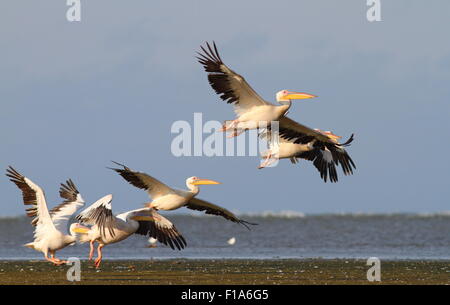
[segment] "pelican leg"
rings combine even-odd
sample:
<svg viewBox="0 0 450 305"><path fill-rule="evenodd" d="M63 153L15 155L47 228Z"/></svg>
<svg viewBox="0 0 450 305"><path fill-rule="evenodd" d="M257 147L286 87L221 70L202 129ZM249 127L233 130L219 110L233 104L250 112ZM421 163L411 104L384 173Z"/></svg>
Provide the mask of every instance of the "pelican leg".
<svg viewBox="0 0 450 305"><path fill-rule="evenodd" d="M55 257L55 251L50 251L50 255L51 259L57 262L61 261L59 259Z"/></svg>
<svg viewBox="0 0 450 305"><path fill-rule="evenodd" d="M67 264L68 261L66 260L62 260L55 257L55 261L57 262L57 265Z"/></svg>
<svg viewBox="0 0 450 305"><path fill-rule="evenodd" d="M238 124L238 120L237 119L232 121L231 122L228 126L227 123L227 121L224 122L221 129L218 131L222 131L222 132L226 131L230 129L232 129Z"/></svg>
<svg viewBox="0 0 450 305"><path fill-rule="evenodd" d="M89 261L91 261L93 257L94 253L94 248L95 240L91 240L93 241L90 241L90 248L89 257Z"/></svg>
<svg viewBox="0 0 450 305"><path fill-rule="evenodd" d="M234 129L232 134L228 135L227 138L233 138L237 136L238 136L244 132L245 132L245 129Z"/></svg>
<svg viewBox="0 0 450 305"><path fill-rule="evenodd" d="M54 263L54 261L53 257L48 258L50 257L48 257L48 253L45 253L44 256L47 261Z"/></svg>
<svg viewBox="0 0 450 305"><path fill-rule="evenodd" d="M62 260L58 258L56 258L56 251L53 251L53 252L52 256L54 260L59 264L57 265L66 264L67 264L68 261L66 260Z"/></svg>
<svg viewBox="0 0 450 305"><path fill-rule="evenodd" d="M258 169L261 169L269 165L270 164L270 160L272 157L272 152L269 152L269 153L265 159L263 163L258 166Z"/></svg>
<svg viewBox="0 0 450 305"><path fill-rule="evenodd" d="M45 253L45 257L47 261L51 262L56 266L60 265L62 264L60 260L54 257L55 253L55 251L49 251L50 255L50 256L49 258L47 253Z"/></svg>
<svg viewBox="0 0 450 305"><path fill-rule="evenodd" d="M98 248L97 251L98 249L98 254L97 258L94 263L94 264L97 270L99 268L102 260L102 249L104 245L100 244L99 244Z"/></svg>

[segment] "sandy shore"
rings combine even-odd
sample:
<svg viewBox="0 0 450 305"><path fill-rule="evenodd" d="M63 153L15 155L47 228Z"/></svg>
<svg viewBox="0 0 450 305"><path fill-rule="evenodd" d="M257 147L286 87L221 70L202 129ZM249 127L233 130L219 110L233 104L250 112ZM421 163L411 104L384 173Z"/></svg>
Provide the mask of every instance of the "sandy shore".
<svg viewBox="0 0 450 305"><path fill-rule="evenodd" d="M65 265L56 267L46 261L0 261L0 284L149 284L375 284L367 281L366 274L369 268L364 260L340 259L303 259L269 260L227 259L207 260L175 259L173 260L144 260L104 261L101 270L95 270L89 261L81 261L81 282L69 282L66 278L67 271L70 267ZM381 284L450 284L450 261L421 261L381 261Z"/></svg>

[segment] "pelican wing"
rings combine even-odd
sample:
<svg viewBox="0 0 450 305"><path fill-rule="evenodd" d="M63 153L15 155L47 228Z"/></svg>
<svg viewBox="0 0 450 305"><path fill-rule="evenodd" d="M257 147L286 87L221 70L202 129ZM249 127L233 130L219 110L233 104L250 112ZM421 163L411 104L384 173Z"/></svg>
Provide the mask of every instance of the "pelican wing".
<svg viewBox="0 0 450 305"><path fill-rule="evenodd" d="M171 247L173 249L177 248L179 250L183 249L187 244L184 238L171 221L159 214L153 209L149 209L149 213L153 220L151 221L139 221L139 227L135 234L148 235L156 239L160 242Z"/></svg>
<svg viewBox="0 0 450 305"><path fill-rule="evenodd" d="M147 191L150 196L153 200L168 193L172 193L174 191L170 187L145 173L138 172L131 169L126 166L119 163L113 161L114 163L123 167L122 169L114 168L110 168L115 171L127 181L135 187L143 189Z"/></svg>
<svg viewBox="0 0 450 305"><path fill-rule="evenodd" d="M315 139L322 142L335 144L335 142L327 136L315 130L301 124L285 116L279 119L279 133L280 137L285 139L293 143L300 144L306 144L310 142Z"/></svg>
<svg viewBox="0 0 450 305"><path fill-rule="evenodd" d="M111 236L115 236L114 229L115 221L115 217L112 212L112 207L111 203L112 199L112 195L107 195L100 199L84 210L79 214L76 218L80 223L88 225L96 225L99 229L100 234L105 237L106 233L106 230L108 230Z"/></svg>
<svg viewBox="0 0 450 305"><path fill-rule="evenodd" d="M236 73L225 65L220 57L215 43L213 41L213 47L208 43L206 43L206 48L201 46L203 53L198 52L198 60L208 74L208 81L217 94L220 95L220 98L230 104L234 104L236 112L239 114L255 106L268 105L271 104L262 99L246 81L242 76Z"/></svg>
<svg viewBox="0 0 450 305"><path fill-rule="evenodd" d="M13 183L15 183L22 192L24 205L30 205L31 207L26 209L27 216L33 217L32 225L36 227L34 233L35 240L40 240L47 234L56 230L51 218L48 210L44 192L41 188L29 179L22 175L10 166L7 170L7 175Z"/></svg>
<svg viewBox="0 0 450 305"><path fill-rule="evenodd" d="M340 147L329 148L326 146L323 147L319 146L315 146L314 150L303 152L298 154L293 158L301 158L307 160L312 161L314 165L320 173L321 178L326 182L328 177L331 182L338 182L338 177L336 167L336 165L340 164L345 175L349 175L353 174L353 169L356 167L353 161L344 148Z"/></svg>
<svg viewBox="0 0 450 305"><path fill-rule="evenodd" d="M67 223L69 219L80 207L84 206L85 202L81 196L77 188L71 179L66 181L66 184L61 184L59 193L61 198L65 199L62 203L50 210L50 214L55 225L60 231L67 227Z"/></svg>
<svg viewBox="0 0 450 305"><path fill-rule="evenodd" d="M190 209L200 211L205 211L206 214L221 216L230 221L244 225L247 229L251 228L247 225L257 225L240 219L230 211L226 209L211 203L194 197L194 198L190 199L188 203L185 206Z"/></svg>

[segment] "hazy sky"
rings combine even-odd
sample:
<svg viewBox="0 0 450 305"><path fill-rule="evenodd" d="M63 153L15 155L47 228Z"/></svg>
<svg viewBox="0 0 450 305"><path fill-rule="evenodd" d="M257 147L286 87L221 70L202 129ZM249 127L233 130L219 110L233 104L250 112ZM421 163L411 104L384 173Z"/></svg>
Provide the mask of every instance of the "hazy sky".
<svg viewBox="0 0 450 305"><path fill-rule="evenodd" d="M113 206L116 212L137 208L147 200L146 193L129 185L119 176L106 168L113 159L150 174L175 187L184 188L185 178L193 175L222 181L223 185L203 186L199 197L235 210L247 212L291 210L309 213L360 212L434 212L450 210L450 161L450 78L449 1L382 0L382 21L369 23L366 18L366 1L249 1L114 1L110 0L82 1L82 22L67 22L65 1L14 1L0 2L0 106L0 166L4 169L10 164L45 189L50 207L59 203L58 192L59 183L71 177L89 203L111 192L114 196ZM355 142L348 150L357 166L354 176L341 175L338 184L324 183L310 161L292 165L284 159L276 168L257 170L257 157L174 157L170 151L172 123L177 120L193 121L193 112L202 112L204 121L232 119L234 115L231 107L220 100L208 84L205 73L194 57L199 45L208 40L217 42L223 60L246 79L266 100L273 101L277 90L286 89L309 92L318 95L318 99L294 103L289 116L309 126L333 131L345 138L355 132ZM0 181L1 206L0 215L20 215L24 211L19 190L5 176Z"/></svg>

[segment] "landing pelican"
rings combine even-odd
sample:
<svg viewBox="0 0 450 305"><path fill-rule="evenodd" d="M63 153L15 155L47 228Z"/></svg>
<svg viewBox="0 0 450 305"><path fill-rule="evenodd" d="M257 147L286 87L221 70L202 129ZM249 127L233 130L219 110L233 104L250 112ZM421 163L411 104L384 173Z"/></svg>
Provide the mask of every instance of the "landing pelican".
<svg viewBox="0 0 450 305"><path fill-rule="evenodd" d="M335 135L329 131L324 131L317 129L311 129L292 120L287 117L282 117L279 122L279 132L278 143L273 143L272 135L270 131L270 127L259 135L269 141L270 149L260 155L266 160L258 168L263 168L268 166L276 160L288 158L294 164L298 162L298 158L304 159L312 162L319 172L322 179L327 182L328 177L331 182L337 182L338 178L336 166L341 165L344 175L349 175L353 174L353 168L356 168L355 164L344 148L349 145L353 140L353 134L346 142L341 144L338 141L341 137Z"/></svg>
<svg viewBox="0 0 450 305"><path fill-rule="evenodd" d="M193 210L203 211L207 214L211 214L221 216L228 220L244 225L248 230L250 225L256 225L240 219L231 212L226 209L195 197L199 193L199 189L198 185L202 185L221 184L213 180L191 177L186 180L186 185L189 190L179 190L173 189L156 179L144 173L135 171L119 163L112 161L116 164L124 168L111 168L124 178L127 181L134 186L147 191L152 200L146 206L158 210L174 210L183 207L183 206Z"/></svg>
<svg viewBox="0 0 450 305"><path fill-rule="evenodd" d="M95 242L98 242L97 255L94 264L96 268L99 268L102 260L102 248L106 245L119 242L127 238L133 234L148 235L169 246L173 249L181 250L186 246L186 242L184 238L170 221L164 217L160 215L154 210L150 208L143 208L130 211L114 216L112 212L112 208L111 203L112 199L112 195L106 195L80 213L76 218L79 222L73 230L77 235L78 241L82 243L89 242L90 244L89 260L93 259ZM91 226L86 228L85 224Z"/></svg>
<svg viewBox="0 0 450 305"><path fill-rule="evenodd" d="M72 180L67 180L66 184L61 184L60 195L65 201L48 212L47 204L44 193L42 189L28 178L23 176L13 168L10 165L6 174L17 186L22 192L24 205L32 205L26 210L29 217L34 217L31 223L36 227L34 233L34 241L26 244L26 246L44 254L45 259L57 265L65 264L66 262L55 257L55 252L68 246L75 244L74 223L69 227L70 235L63 233L67 227L68 218L76 212L80 207L84 205L84 201Z"/></svg>
<svg viewBox="0 0 450 305"><path fill-rule="evenodd" d="M259 128L267 126L272 121L276 121L287 113L292 104L292 100L307 99L316 97L315 95L299 92L293 92L286 90L279 91L276 95L276 100L281 105L275 105L262 99L245 80L242 76L236 73L223 63L220 57L215 42L212 47L208 42L205 47L201 46L203 53L197 52L198 56L197 59L203 66L208 75L209 83L222 100L234 105L237 118L230 122L225 122L221 131L232 131L231 137L237 136L246 130Z"/></svg>

